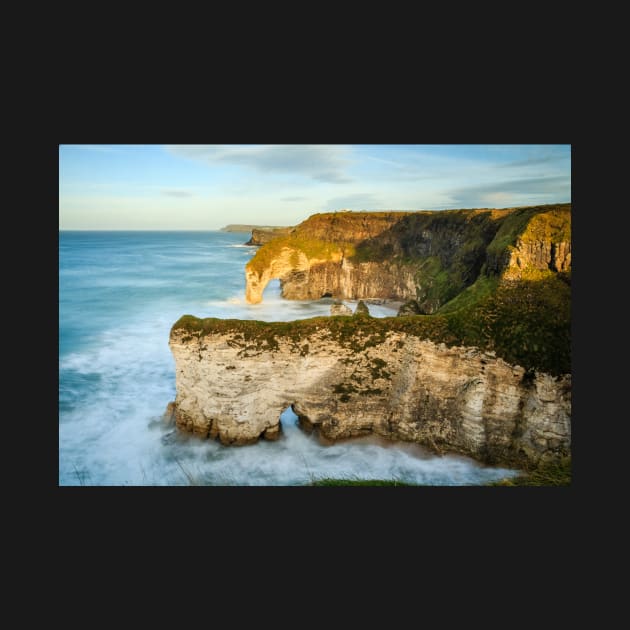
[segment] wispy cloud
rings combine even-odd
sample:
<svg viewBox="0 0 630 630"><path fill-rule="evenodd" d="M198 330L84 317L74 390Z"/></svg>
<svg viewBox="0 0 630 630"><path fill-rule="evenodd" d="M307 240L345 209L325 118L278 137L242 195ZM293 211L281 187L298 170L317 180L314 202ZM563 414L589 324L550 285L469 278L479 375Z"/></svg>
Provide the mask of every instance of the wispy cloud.
<svg viewBox="0 0 630 630"><path fill-rule="evenodd" d="M547 155L543 156L533 157L521 160L514 161L497 165L501 168L517 168L521 167L534 166L556 162L567 158L563 155Z"/></svg>
<svg viewBox="0 0 630 630"><path fill-rule="evenodd" d="M346 183L352 179L344 172L350 163L347 157L348 149L342 146L312 145L170 145L166 147L169 152L177 156L201 161L211 165L222 164L241 165L264 173L287 174L297 174L327 183Z"/></svg>
<svg viewBox="0 0 630 630"><path fill-rule="evenodd" d="M337 197L328 200L325 206L327 210L351 209L356 210L371 210L385 207L385 205L379 197L371 193L360 193Z"/></svg>
<svg viewBox="0 0 630 630"><path fill-rule="evenodd" d="M167 196L171 197L175 197L182 198L195 196L191 192L184 190L160 190L161 194Z"/></svg>
<svg viewBox="0 0 630 630"><path fill-rule="evenodd" d="M290 202L294 202L305 201L309 198L302 196L286 196L288 197L283 197L282 196L281 201Z"/></svg>
<svg viewBox="0 0 630 630"><path fill-rule="evenodd" d="M545 177L527 178L501 181L475 186L457 188L449 191L450 196L455 204L465 207L501 205L506 206L512 204L520 203L520 198L530 198L533 203L561 201L570 199L571 185L571 180L569 176L551 176Z"/></svg>

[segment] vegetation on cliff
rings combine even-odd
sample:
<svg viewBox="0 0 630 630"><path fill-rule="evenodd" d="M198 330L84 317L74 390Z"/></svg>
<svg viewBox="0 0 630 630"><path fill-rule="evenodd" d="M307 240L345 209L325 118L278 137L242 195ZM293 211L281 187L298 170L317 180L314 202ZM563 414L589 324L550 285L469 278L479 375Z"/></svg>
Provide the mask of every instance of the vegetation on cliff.
<svg viewBox="0 0 630 630"><path fill-rule="evenodd" d="M342 241L334 242L308 238L300 234L293 233L287 236L282 236L274 238L266 244L262 245L246 266L247 269L257 272L259 275L272 264L273 260L278 258L283 249L288 249L293 251L291 262L296 268L299 263L299 253L303 254L310 260L315 260L323 262L330 260L338 259L343 256L348 256L354 254L354 247L352 243Z"/></svg>
<svg viewBox="0 0 630 630"><path fill-rule="evenodd" d="M562 460L546 463L534 468L524 470L516 476L507 478L497 481L487 483L488 486L567 486L571 485L572 471L571 457ZM422 484L403 482L397 479L372 479L368 480L355 478L323 478L314 480L306 485L331 487L342 486L399 486L416 487Z"/></svg>
<svg viewBox="0 0 630 630"><path fill-rule="evenodd" d="M261 228L253 228L251 231L251 238L244 244L250 246L260 246L267 243L276 238L288 235L293 229L290 225L289 227Z"/></svg>
<svg viewBox="0 0 630 630"><path fill-rule="evenodd" d="M285 322L266 322L254 320L201 319L186 314L173 325L172 331L182 330L188 333L184 340L211 334L232 334L236 343L255 351L276 350L280 339L293 343L298 351L302 349L306 337L319 332L357 353L383 342L390 331L404 333L451 346L475 346L488 351L492 351L509 363L519 365L529 370L536 370L558 375L571 372L570 315L570 284L562 276L549 272L537 280L503 281L482 278L479 282L441 312L434 315L418 315L384 318L362 317L321 317Z"/></svg>
<svg viewBox="0 0 630 630"><path fill-rule="evenodd" d="M344 486L398 486L407 487L418 486L419 484L403 482L397 479L387 480L378 479L326 478L321 478L313 481L306 485L313 486L331 487Z"/></svg>
<svg viewBox="0 0 630 630"><path fill-rule="evenodd" d="M561 460L545 463L533 468L524 470L522 473L515 477L508 478L487 484L491 486L570 486L572 477L572 465L571 458L565 458Z"/></svg>
<svg viewBox="0 0 630 630"><path fill-rule="evenodd" d="M415 298L422 313L433 314L484 276L500 277L510 261L511 254L521 245L539 242L552 243L570 243L571 222L570 203L500 210L486 209L451 210L436 212L347 212L316 214L294 228L289 236L274 239L261 247L247 265L247 269L261 276L285 250L293 251L289 260L294 269L302 268L306 259L308 268L344 260L351 264L376 263L390 269L405 269L413 276L416 295L408 295L408 288L395 289L404 293L396 297L404 299ZM528 261L524 251L518 274L535 280L537 271L545 270L542 261ZM391 297L392 287L377 287L383 294L370 297ZM330 276L341 272L341 265L336 272L334 267L326 272ZM338 297L353 298L352 294ZM308 282L306 275L300 282Z"/></svg>

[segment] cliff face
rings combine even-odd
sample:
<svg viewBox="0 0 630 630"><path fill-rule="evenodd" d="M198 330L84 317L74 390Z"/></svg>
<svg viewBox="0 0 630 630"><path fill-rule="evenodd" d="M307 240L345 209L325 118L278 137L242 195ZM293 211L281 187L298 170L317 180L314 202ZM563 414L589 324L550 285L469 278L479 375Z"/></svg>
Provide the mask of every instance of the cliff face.
<svg viewBox="0 0 630 630"><path fill-rule="evenodd" d="M287 236L293 228L291 227L278 227L276 228L253 228L251 231L251 238L244 244L251 246L260 246L266 244L274 238L281 236Z"/></svg>
<svg viewBox="0 0 630 630"><path fill-rule="evenodd" d="M511 279L520 279L527 276L533 270L549 270L555 272L565 273L571 271L571 225L566 212L556 210L534 216L529 220L525 229L517 236L513 247L507 247L504 277Z"/></svg>
<svg viewBox="0 0 630 630"><path fill-rule="evenodd" d="M317 299L324 297L350 298L357 299L378 297L396 299L401 296L414 295L416 290L413 270L406 266L383 262L353 262L347 258L342 258L338 261L322 262L310 265L306 262L300 270L291 267L285 270L281 277L280 284L283 296L292 299Z"/></svg>
<svg viewBox="0 0 630 630"><path fill-rule="evenodd" d="M274 278L279 278L283 297L290 299L317 299L325 295L340 299L380 298L415 299L423 313L431 314L472 284L484 273L516 279L533 270L565 271L570 268L571 253L570 230L570 203L561 205L499 210L460 210L433 212L349 212L314 215L295 228L285 237L275 239L260 249L246 267L246 299L252 303L260 302L267 283Z"/></svg>
<svg viewBox="0 0 630 630"><path fill-rule="evenodd" d="M261 303L264 290L271 279L280 279L283 297L290 299L317 299L328 295L340 298L351 298L340 287L346 284L351 294L362 284L362 290L367 291L365 297L380 297L379 292L386 290L391 293L388 283L379 287L379 279L371 277L379 265L359 265L360 261L350 261L347 257L355 254L355 245L376 237L394 226L401 218L409 213L397 212L354 213L342 212L336 213L316 214L294 228L285 237L275 238L259 250L246 267L246 300L251 303ZM386 274L388 282L395 277L391 274Z"/></svg>
<svg viewBox="0 0 630 630"><path fill-rule="evenodd" d="M439 344L399 331L388 331L379 336L355 333L349 339L337 338L327 326L312 326L309 333L296 336L289 328L281 335L278 325L216 320L188 320L174 326L169 340L176 364L177 396L175 403L176 426L204 437L217 437L225 444L248 444L261 438L275 439L280 435L279 415L291 404L304 429L318 428L323 436L334 440L373 432L387 438L418 442L436 450L461 453L489 463L536 464L570 454L571 377L532 372L474 348ZM357 317L340 319L339 327L351 326ZM250 324L257 330L255 336L247 333Z"/></svg>

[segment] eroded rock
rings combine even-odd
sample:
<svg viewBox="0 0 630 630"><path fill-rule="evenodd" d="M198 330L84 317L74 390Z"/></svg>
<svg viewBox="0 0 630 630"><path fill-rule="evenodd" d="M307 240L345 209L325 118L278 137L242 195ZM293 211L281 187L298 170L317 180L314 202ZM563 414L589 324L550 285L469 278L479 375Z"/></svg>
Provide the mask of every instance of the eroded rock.
<svg viewBox="0 0 630 630"><path fill-rule="evenodd" d="M449 347L399 332L391 332L375 344L370 338L346 343L332 339L324 327L303 338L245 339L237 332L210 333L200 338L178 329L171 331L170 346L175 359L177 393L175 414L177 427L202 437L217 438L224 444L236 445L280 437L280 414L291 403L302 428L317 428L322 436L332 440L373 433L392 439L417 442L440 452L462 453L489 463L536 463L570 455L571 434L571 375L555 377L542 373L528 372L492 355L467 347ZM361 351L352 348L354 343L364 343Z"/></svg>
<svg viewBox="0 0 630 630"><path fill-rule="evenodd" d="M352 309L340 302L339 303L335 303L331 305L330 313L332 316L343 315L352 315L353 313Z"/></svg>

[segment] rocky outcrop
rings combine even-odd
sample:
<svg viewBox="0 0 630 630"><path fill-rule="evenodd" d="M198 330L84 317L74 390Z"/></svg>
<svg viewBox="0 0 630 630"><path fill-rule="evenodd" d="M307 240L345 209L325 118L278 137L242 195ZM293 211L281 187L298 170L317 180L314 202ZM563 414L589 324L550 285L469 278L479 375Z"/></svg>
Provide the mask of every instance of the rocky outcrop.
<svg viewBox="0 0 630 630"><path fill-rule="evenodd" d="M368 306L367 306L363 300L359 300L359 301L355 310L354 313L355 316L369 316L370 314Z"/></svg>
<svg viewBox="0 0 630 630"><path fill-rule="evenodd" d="M246 300L251 303L260 303L265 287L271 279L280 279L282 294L286 299L317 299L327 296L343 299L355 299L367 297L398 298L400 292L415 291L413 279L404 278L399 265L385 265L368 260L364 261L356 258L356 245L378 237L392 228L403 217L411 213L405 212L375 212L371 213L335 212L314 215L293 229L288 237L275 239L261 248L246 266Z"/></svg>
<svg viewBox="0 0 630 630"><path fill-rule="evenodd" d="M527 276L528 272L535 270L561 272L568 272L571 268L571 242L555 242L544 240L528 241L518 238L515 247L509 250L504 275L507 279L520 279Z"/></svg>
<svg viewBox="0 0 630 630"><path fill-rule="evenodd" d="M465 346L450 347L398 331L389 331L380 337L364 336L359 330L349 340L335 339L324 320L317 320L305 335L279 334L281 327L254 322L199 320L198 331L183 320L171 330L170 347L175 359L177 396L174 411L177 427L202 437L217 438L224 444L248 444L260 439L276 439L280 433L279 415L290 404L305 429L317 428L324 438L337 439L374 433L390 439L418 442L440 452L462 453L485 462L532 465L570 455L571 436L571 375L554 376L509 364L492 353ZM342 329L360 318L332 318Z"/></svg>
<svg viewBox="0 0 630 630"><path fill-rule="evenodd" d="M417 301L415 300L409 300L400 306L397 313L397 316L402 316L417 315L423 313Z"/></svg>
<svg viewBox="0 0 630 630"><path fill-rule="evenodd" d="M516 280L539 277L540 272L558 272L566 274L571 271L571 204L562 204L558 206L535 208L523 208L506 216L494 242L489 246L486 266L489 273L500 275L509 280Z"/></svg>
<svg viewBox="0 0 630 630"><path fill-rule="evenodd" d="M278 227L274 228L253 228L251 231L251 238L244 244L250 246L260 246L265 244L275 238L288 235L293 228L291 227Z"/></svg>
<svg viewBox="0 0 630 630"><path fill-rule="evenodd" d="M331 305L330 312L331 316L348 315L348 316L353 314L352 309L340 302L338 302Z"/></svg>
<svg viewBox="0 0 630 630"><path fill-rule="evenodd" d="M416 286L414 278L414 270L403 265L373 262L355 262L340 255L337 260L327 261L305 260L301 268L286 268L280 278L280 283L283 297L296 300L313 299L329 296L340 299L367 299L371 298L394 299L403 299L416 295Z"/></svg>

